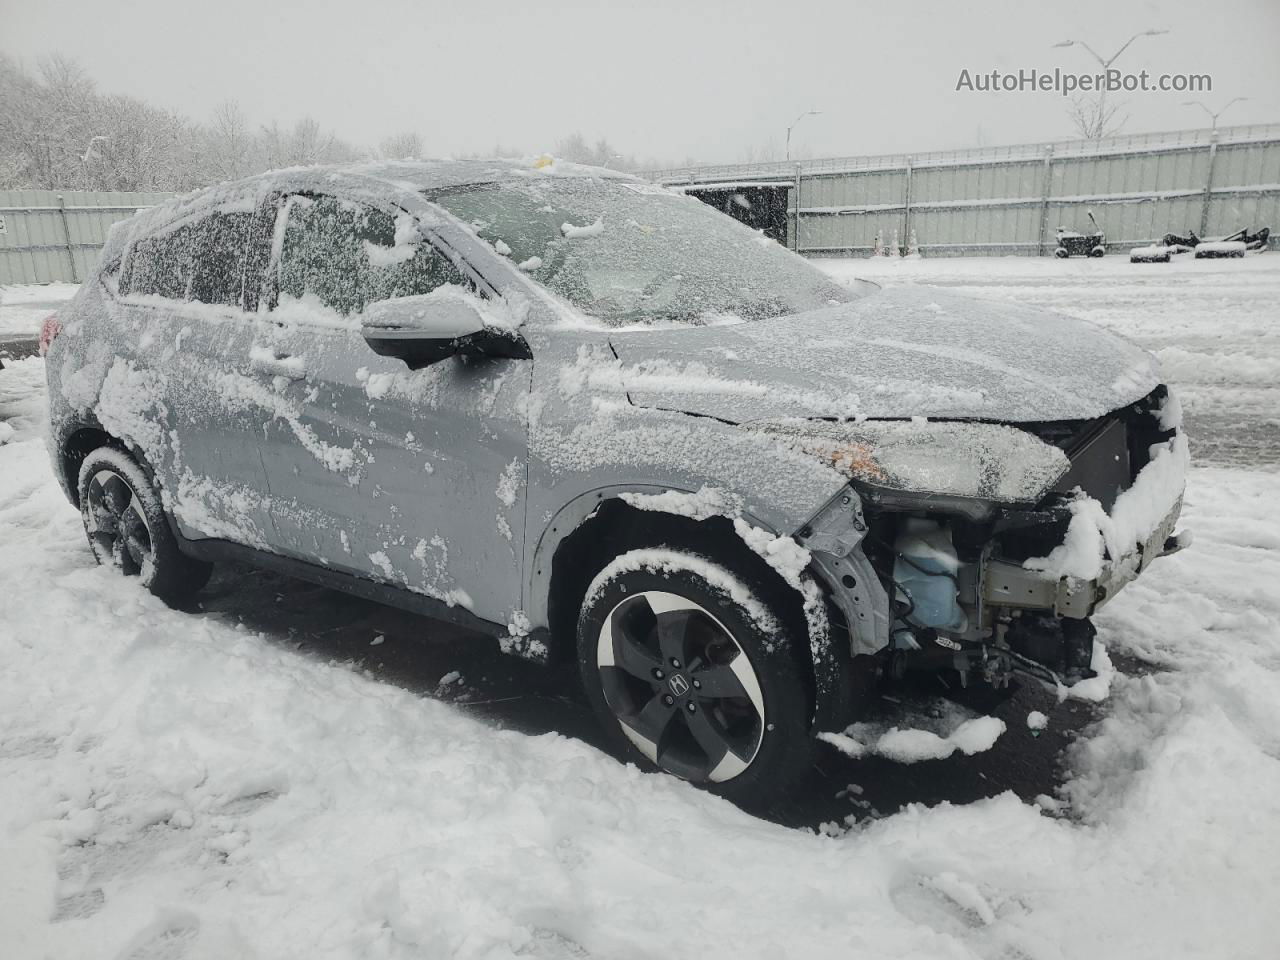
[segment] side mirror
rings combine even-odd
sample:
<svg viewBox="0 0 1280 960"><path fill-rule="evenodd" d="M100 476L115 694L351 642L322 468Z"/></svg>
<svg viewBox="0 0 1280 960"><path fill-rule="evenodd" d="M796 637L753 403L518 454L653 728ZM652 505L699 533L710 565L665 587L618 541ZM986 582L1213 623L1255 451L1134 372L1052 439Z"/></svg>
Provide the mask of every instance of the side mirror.
<svg viewBox="0 0 1280 960"><path fill-rule="evenodd" d="M401 359L413 370L457 355L530 359L532 355L526 342L515 330L495 325L488 320L472 296L441 288L429 294L391 299L368 304L361 317L362 334L371 348L378 354Z"/></svg>

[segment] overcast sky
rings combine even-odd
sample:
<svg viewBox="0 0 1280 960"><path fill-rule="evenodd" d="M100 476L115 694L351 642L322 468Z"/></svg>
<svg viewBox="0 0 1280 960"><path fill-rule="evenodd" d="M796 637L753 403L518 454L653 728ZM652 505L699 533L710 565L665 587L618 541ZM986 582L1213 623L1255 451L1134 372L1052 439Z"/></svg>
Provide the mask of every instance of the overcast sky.
<svg viewBox="0 0 1280 960"><path fill-rule="evenodd" d="M1070 137L1064 99L1053 93L979 94L954 90L961 70L1090 69L1096 65L1082 48L1050 49L1056 41L1074 37L1109 57L1134 31L1167 28L1165 36L1140 38L1115 64L1129 71L1211 73L1213 92L1194 96L1216 108L1236 96L1250 97L1225 113L1222 123L1280 122L1280 0L1061 0L760 2L716 0L629 2L554 0L339 0L332 2L293 0L0 0L0 50L31 65L43 54L59 52L79 60L105 92L127 93L205 121L219 102L234 98L254 123L311 116L341 136L364 145L401 131L419 131L430 155L491 150L496 143L538 153L571 131L608 139L622 152L667 161L733 161L771 141L780 152L786 126L809 107L822 111L796 127L792 146L810 156L923 150ZM1181 104L1192 94L1121 94L1131 133L1208 124L1207 115Z"/></svg>

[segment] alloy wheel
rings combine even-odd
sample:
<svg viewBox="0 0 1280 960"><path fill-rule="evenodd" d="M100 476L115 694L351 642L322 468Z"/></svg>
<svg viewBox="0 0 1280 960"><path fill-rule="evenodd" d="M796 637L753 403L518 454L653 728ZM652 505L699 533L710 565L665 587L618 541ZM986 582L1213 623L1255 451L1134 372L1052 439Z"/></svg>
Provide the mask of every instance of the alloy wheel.
<svg viewBox="0 0 1280 960"><path fill-rule="evenodd" d="M127 576L144 575L153 567L154 549L151 531L136 493L122 476L110 469L101 469L95 472L88 485L85 523L91 544L99 561L113 565Z"/></svg>
<svg viewBox="0 0 1280 960"><path fill-rule="evenodd" d="M651 761L670 773L692 781L724 782L745 772L759 750L766 726L763 693L749 658L728 629L706 609L686 597L662 591L645 591L623 599L606 617L598 638L597 665L606 701L628 739Z"/></svg>

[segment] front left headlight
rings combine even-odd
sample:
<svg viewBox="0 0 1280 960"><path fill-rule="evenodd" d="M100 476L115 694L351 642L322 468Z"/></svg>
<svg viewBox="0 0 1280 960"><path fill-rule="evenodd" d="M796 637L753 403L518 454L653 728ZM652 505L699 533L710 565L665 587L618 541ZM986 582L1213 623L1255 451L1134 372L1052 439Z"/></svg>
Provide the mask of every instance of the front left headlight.
<svg viewBox="0 0 1280 960"><path fill-rule="evenodd" d="M1070 462L1063 451L1016 427L990 423L874 420L843 422L800 420L764 420L744 424L749 428L768 432L823 460L851 479L876 487L910 493L946 495L1008 503L1033 503L1041 499L1069 468Z"/></svg>

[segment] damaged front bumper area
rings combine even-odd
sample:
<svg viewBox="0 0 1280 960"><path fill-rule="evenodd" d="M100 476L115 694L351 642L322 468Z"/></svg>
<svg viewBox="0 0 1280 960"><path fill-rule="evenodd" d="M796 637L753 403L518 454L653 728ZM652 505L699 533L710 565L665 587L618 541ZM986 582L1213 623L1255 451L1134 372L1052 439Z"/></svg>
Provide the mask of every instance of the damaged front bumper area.
<svg viewBox="0 0 1280 960"><path fill-rule="evenodd" d="M1147 539L1132 551L1117 558L1103 561L1100 574L1088 579L1074 576L1050 577L1041 571L1027 568L1021 564L999 559L990 559L983 563L980 579L981 597L985 604L1014 609L1039 610L1061 617L1080 619L1090 617L1126 585L1138 577L1157 558L1181 551L1189 539L1186 533L1174 534L1183 503L1180 497L1177 502Z"/></svg>
<svg viewBox="0 0 1280 960"><path fill-rule="evenodd" d="M1176 532L1189 460L1186 439L1179 429L1176 403L1162 386L1139 402L1093 422L1033 424L1020 427L1042 461L1048 448L1063 467L1021 502L980 495L885 487L855 479L848 489L813 517L796 537L811 553L814 572L825 582L830 599L847 626L851 654L881 656L894 674L910 669L952 669L1002 685L1015 670L1052 682L1088 676L1093 633L1089 618L1160 557L1182 550L1190 537ZM948 475L1015 476L1006 460L989 457L975 468L955 446L959 467ZM933 465L938 457L919 457L912 463ZM1008 453L1022 453L1017 444L1004 444Z"/></svg>

